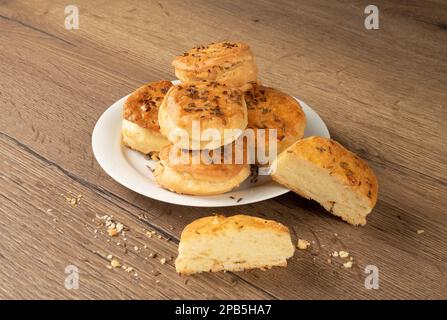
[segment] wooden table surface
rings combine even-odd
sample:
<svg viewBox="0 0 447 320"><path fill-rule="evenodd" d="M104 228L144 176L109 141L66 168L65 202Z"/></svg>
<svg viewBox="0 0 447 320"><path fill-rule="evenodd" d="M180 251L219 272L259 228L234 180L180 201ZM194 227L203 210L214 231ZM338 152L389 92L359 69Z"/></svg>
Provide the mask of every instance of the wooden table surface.
<svg viewBox="0 0 447 320"><path fill-rule="evenodd" d="M447 298L447 159L446 127L447 113L447 1L373 1L380 11L380 30L367 30L364 26L366 1L353 0L209 1L72 1L80 10L79 30L66 30L64 26L66 1L4 1L0 2L0 160L0 298L176 299L180 298L279 299L359 299ZM186 207L159 202L136 194L113 181L95 161L91 148L92 129L102 112L115 101L145 82L175 78L170 63L174 56L195 45L224 39L241 40L250 44L256 56L262 82L301 98L314 108L326 122L333 138L366 159L379 178L379 200L365 227L353 227L331 216L316 204L291 193L261 203L217 209ZM185 278L175 274L174 263L181 231L190 221L215 212L231 215L238 212L278 220L294 230L293 236L313 241L310 250L298 250L286 268L250 272L203 274ZM110 238L99 218L105 214L129 228L125 236ZM379 290L365 289L366 265L376 265L379 271ZM65 267L75 265L79 271L79 289L65 289ZM353 268L345 269L340 258L327 259L334 250L347 250L355 260ZM107 255L112 255L135 270L109 269ZM68 203L79 195L83 195L78 204ZM147 231L156 231L152 239L146 235Z"/></svg>

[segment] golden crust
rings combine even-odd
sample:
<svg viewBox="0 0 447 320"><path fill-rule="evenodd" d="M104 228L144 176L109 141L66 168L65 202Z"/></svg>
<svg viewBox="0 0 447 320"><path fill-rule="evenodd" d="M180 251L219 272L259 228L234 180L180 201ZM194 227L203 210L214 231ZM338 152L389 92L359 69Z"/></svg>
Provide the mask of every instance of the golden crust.
<svg viewBox="0 0 447 320"><path fill-rule="evenodd" d="M349 188L362 197L367 200L371 208L376 205L378 194L378 183L375 175L366 162L334 140L321 137L313 136L298 141L293 145L283 152L291 154L297 157L311 162L319 167L327 170L332 177L336 177L342 184ZM279 182L277 178L273 174L273 179Z"/></svg>
<svg viewBox="0 0 447 320"><path fill-rule="evenodd" d="M246 165L246 163L240 164L224 163L223 154L220 154L221 149L209 151L210 157L209 161L198 151L191 151L178 148L172 145L169 145L160 152L159 157L163 164L178 172L189 173L194 179L203 180L224 181L237 175ZM213 151L216 152L222 163L216 163L212 162Z"/></svg>
<svg viewBox="0 0 447 320"><path fill-rule="evenodd" d="M215 43L211 43L207 45L194 47L187 52L180 56L176 57L172 63L174 67L192 71L203 71L216 65L220 65L226 62L239 62L245 59L252 59L250 48L247 44L239 42L219 42Z"/></svg>
<svg viewBox="0 0 447 320"><path fill-rule="evenodd" d="M231 87L240 88L244 87L248 82L256 82L258 71L254 62L254 58L248 45L240 42L219 42L197 47L192 49L180 56L176 57L172 63L175 69L176 76L184 83L193 83L205 80L211 81L214 80L226 84Z"/></svg>
<svg viewBox="0 0 447 320"><path fill-rule="evenodd" d="M184 129L189 135L189 139L193 138L193 121L197 121L200 125L200 129L201 133L208 129L216 129L220 132L220 137L225 138L224 129L237 129L242 130L246 128L247 124L247 112L244 98L241 90L230 88L216 82L206 82L197 85L191 84L173 86L168 92L160 108L159 117L159 121L162 133L166 135L171 142L183 148L190 149L194 149L190 146L178 145L178 141L169 135L177 129ZM231 136L229 140L220 141L214 148L233 141L241 134ZM206 142L201 139L200 142Z"/></svg>
<svg viewBox="0 0 447 320"><path fill-rule="evenodd" d="M172 86L172 82L165 80L160 80L162 81L151 82L142 86L132 93L127 99L124 105L123 118L128 121L132 122L143 128L159 133L160 131L158 120L158 116L159 108L163 100L165 95Z"/></svg>
<svg viewBox="0 0 447 320"><path fill-rule="evenodd" d="M184 241L194 237L204 236L206 235L210 236L231 230L237 230L241 228L248 228L260 230L270 230L279 233L284 233L289 234L289 229L282 224L272 220L268 220L256 217L239 214L233 216L227 217L220 215L205 217L196 220L185 227L181 234L181 241Z"/></svg>
<svg viewBox="0 0 447 320"><path fill-rule="evenodd" d="M256 138L258 129L266 129L266 135L265 146L268 151L268 133L269 129L277 129L277 154L281 153L295 142L303 137L306 124L306 118L305 114L297 100L290 96L276 89L259 85L254 85L250 90L246 91L244 95L248 111L248 123L247 127L253 129Z"/></svg>
<svg viewBox="0 0 447 320"><path fill-rule="evenodd" d="M183 194L202 195L210 195L221 194L230 191L241 184L250 175L250 168L248 164L244 164L220 163L213 163L211 159L212 152L209 159L204 159L199 151L191 151L177 148L170 144L159 153L160 160L154 172L155 179L161 186L172 191ZM217 156L221 157L220 152Z"/></svg>

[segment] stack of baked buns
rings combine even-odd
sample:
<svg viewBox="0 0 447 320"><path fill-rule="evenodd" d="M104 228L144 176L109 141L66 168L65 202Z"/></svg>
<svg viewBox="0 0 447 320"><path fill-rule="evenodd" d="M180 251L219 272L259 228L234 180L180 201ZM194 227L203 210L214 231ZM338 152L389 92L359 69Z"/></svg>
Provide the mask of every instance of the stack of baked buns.
<svg viewBox="0 0 447 320"><path fill-rule="evenodd" d="M250 174L250 163L259 160L247 155L256 155L257 139L264 139L264 154L269 154L269 130L276 132L277 152L281 152L303 136L306 122L305 114L296 99L276 89L263 86L258 82L258 71L252 52L247 44L238 42L218 42L194 48L175 58L172 64L181 83L176 85L166 80L149 83L141 87L129 96L124 106L124 116L122 130L124 144L143 153L159 153L160 160L154 172L155 179L161 186L174 192L193 195L213 195L227 192L239 186ZM231 161L223 163L204 163L200 156L200 150L221 155L229 145L232 149L243 148L244 161ZM220 138L208 137L202 134L194 134L195 128L205 133L209 129L215 130ZM254 140L247 148L248 140L243 138L246 128L252 129ZM173 161L188 152L192 160L197 159L200 161ZM244 151L249 147L255 147L254 153ZM256 133L260 129L264 129L264 135Z"/></svg>
<svg viewBox="0 0 447 320"><path fill-rule="evenodd" d="M376 202L378 189L375 175L364 161L333 140L319 137L303 138L306 121L306 116L297 100L275 88L263 86L258 79L258 69L249 45L239 42L218 42L194 48L175 58L172 64L180 83L175 85L165 79L145 84L130 95L124 105L122 129L123 144L145 154L157 155L159 160L154 171L155 180L162 187L174 192L199 196L225 193L239 186L250 174L250 164L265 165L256 155L260 154L256 149L262 145L264 155L269 154L269 131L276 133L274 160L272 178L302 196L317 201L328 211L354 225L363 225ZM273 229L273 239L287 230L271 222L252 221L239 215L245 230L252 231L224 249L228 259L221 264L210 266L208 260L200 260L187 248L207 248L210 242L201 238L202 231L206 236L216 232L215 243L223 250L227 233L216 227L222 224L234 231L235 219L231 220L215 217L192 224L184 233L187 238L196 241L194 245L180 244L181 254L178 259L180 273L189 273L210 270L234 270L261 266L284 265L290 251L286 240L283 244L286 251L276 257L274 253L274 241L258 242L260 252L273 250L271 258L256 262L256 256L248 257L239 246L253 237L253 232L263 231L258 235L254 234L254 239L268 239ZM242 161L224 161L228 156L225 150L233 150L229 157L234 157L234 150L241 148L244 152ZM246 129L251 129L255 138L254 146L245 139ZM202 133L213 129L218 135L218 139L210 135L194 134L198 130ZM212 161L206 161L202 155L204 151L211 156ZM189 259L195 260L194 265L183 265ZM264 139L263 145L255 140ZM255 153L245 152L254 148ZM234 259L243 261L235 264Z"/></svg>

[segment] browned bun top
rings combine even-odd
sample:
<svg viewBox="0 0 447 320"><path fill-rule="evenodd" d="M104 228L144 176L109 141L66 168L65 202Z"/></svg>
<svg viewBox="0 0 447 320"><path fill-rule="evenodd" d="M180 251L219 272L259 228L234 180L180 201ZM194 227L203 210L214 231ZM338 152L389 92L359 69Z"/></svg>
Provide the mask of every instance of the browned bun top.
<svg viewBox="0 0 447 320"><path fill-rule="evenodd" d="M201 128L216 128L221 129L230 128L239 128L244 129L246 125L246 109L243 95L241 91L216 82L203 82L199 84L183 84L172 87L166 97L166 111L172 121L179 127L189 130L191 126L192 121L200 121Z"/></svg>
<svg viewBox="0 0 447 320"><path fill-rule="evenodd" d="M123 118L140 126L154 131L159 132L160 129L158 121L158 110L168 90L172 87L172 83L170 81L162 80L161 81L151 82L142 86L132 93L127 99L124 105Z"/></svg>
<svg viewBox="0 0 447 320"><path fill-rule="evenodd" d="M218 181L224 181L235 176L248 165L246 164L235 164L234 161L224 161L229 158L225 155L223 148L219 148L215 150L198 150L194 151L177 148L173 145L169 145L162 150L159 155L162 165L165 165L178 172L188 173L196 179Z"/></svg>
<svg viewBox="0 0 447 320"><path fill-rule="evenodd" d="M193 221L193 222L186 226L181 235L181 241L185 241L189 238L198 237L209 235L213 236L222 232L226 232L229 230L239 230L242 228L272 231L278 233L284 233L289 234L289 229L281 223L271 220L262 219L262 218L239 214L233 216L227 217L219 215L204 217Z"/></svg>
<svg viewBox="0 0 447 320"><path fill-rule="evenodd" d="M255 129L277 129L277 141L281 141L290 135L294 136L303 131L303 122L305 125L305 115L296 99L274 88L266 87L259 85L254 85L251 90L245 92L245 97L248 113L248 127Z"/></svg>
<svg viewBox="0 0 447 320"><path fill-rule="evenodd" d="M196 72L207 71L211 73L218 70L213 70L214 68L223 71L232 68L236 65L245 61L253 58L250 48L247 44L240 42L231 42L225 41L223 42L211 43L207 45L203 45L195 47L182 55L176 57L172 63L173 67L188 71L194 71Z"/></svg>

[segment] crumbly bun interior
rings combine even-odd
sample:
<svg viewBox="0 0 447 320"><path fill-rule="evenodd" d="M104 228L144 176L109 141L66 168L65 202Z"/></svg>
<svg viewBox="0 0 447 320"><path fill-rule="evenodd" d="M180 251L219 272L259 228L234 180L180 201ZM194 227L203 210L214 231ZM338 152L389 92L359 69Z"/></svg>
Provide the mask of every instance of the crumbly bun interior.
<svg viewBox="0 0 447 320"><path fill-rule="evenodd" d="M314 200L321 204L326 210L348 222L354 225L362 225L366 224L366 216L372 211L368 203L363 199L344 186L339 180L331 176L327 170L323 169L316 165L304 160L297 160L289 161L282 159L278 161L278 166L274 175L273 179L291 189L305 198Z"/></svg>
<svg viewBox="0 0 447 320"><path fill-rule="evenodd" d="M366 217L372 210L377 200L378 188L377 180L373 172L363 160L333 140L317 137L311 137L298 141L280 154L273 165L274 171L272 175L273 180L289 188L306 198L315 200L331 213L354 225L366 225Z"/></svg>
<svg viewBox="0 0 447 320"><path fill-rule="evenodd" d="M159 132L150 129L144 128L140 126L123 118L122 123L122 139L124 144L134 150L147 154L151 152L160 152L163 148L169 144L169 142L166 137Z"/></svg>
<svg viewBox="0 0 447 320"><path fill-rule="evenodd" d="M282 225L275 222L257 218L238 215L227 218L219 216L204 218L209 226L199 227L190 226L185 229L179 247L179 255L176 261L176 271L182 274L188 274L200 272L213 272L225 270L230 271L240 271L255 268L269 268L273 266L287 266L287 260L295 253L288 229Z"/></svg>

